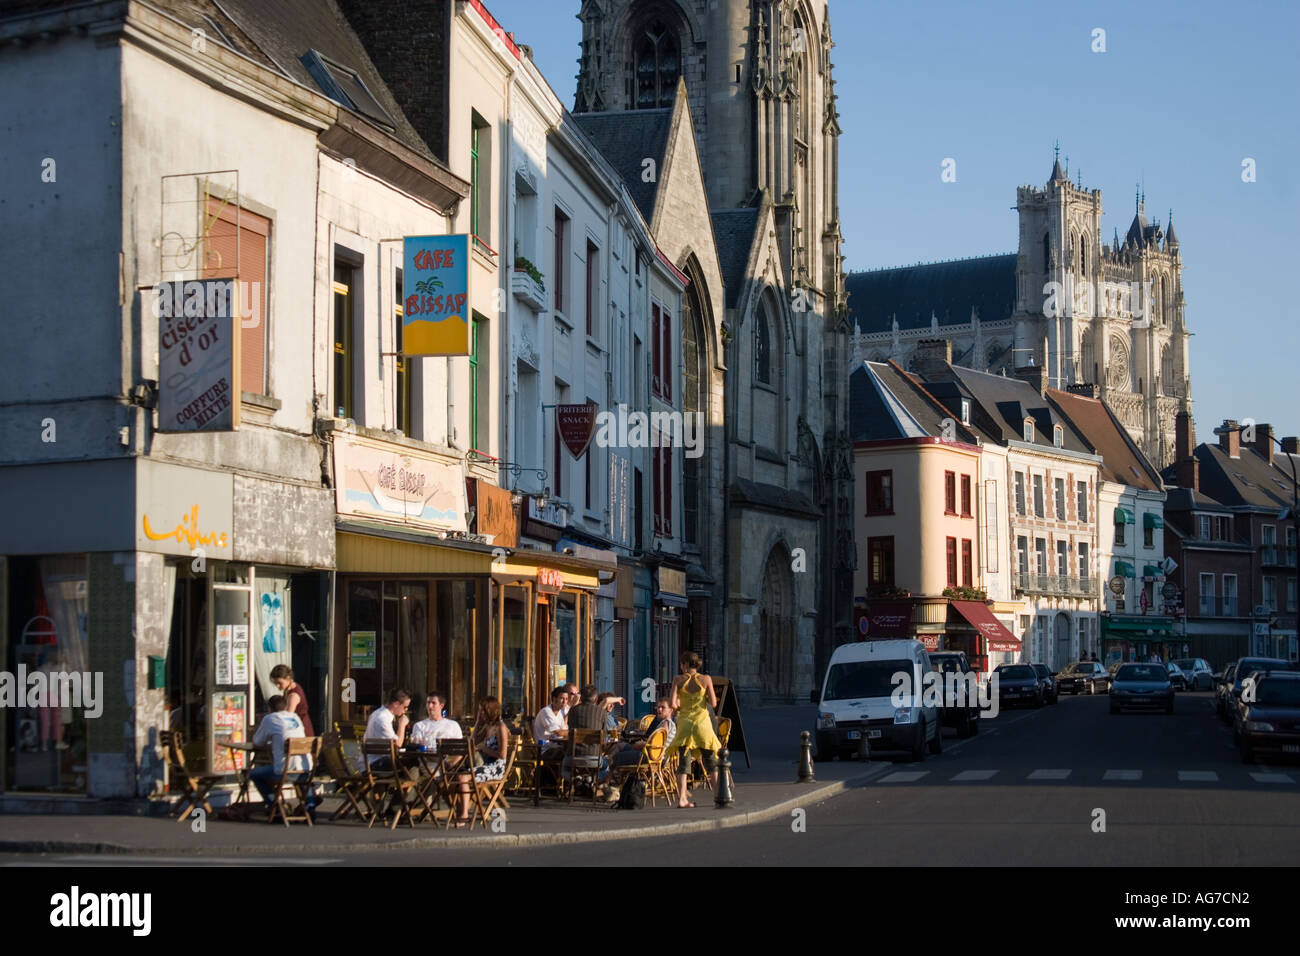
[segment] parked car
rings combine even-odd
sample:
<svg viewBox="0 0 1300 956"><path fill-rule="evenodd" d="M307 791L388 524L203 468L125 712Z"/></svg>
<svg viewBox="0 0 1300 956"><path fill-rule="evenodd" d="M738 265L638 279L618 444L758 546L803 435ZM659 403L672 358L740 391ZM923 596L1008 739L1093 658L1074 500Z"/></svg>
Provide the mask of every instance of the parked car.
<svg viewBox="0 0 1300 956"><path fill-rule="evenodd" d="M1084 689L1089 694L1096 694L1099 689L1110 689L1111 675L1098 661L1078 661L1070 664L1055 676L1058 692L1068 691L1072 694L1077 694Z"/></svg>
<svg viewBox="0 0 1300 956"><path fill-rule="evenodd" d="M965 687L965 701L950 699L946 676L942 716L942 726L956 727L959 737L968 737L978 733L980 715L977 676L971 667L965 653L961 651L940 651L929 653L930 662L935 671L945 675L951 673L959 675L956 679Z"/></svg>
<svg viewBox="0 0 1300 956"><path fill-rule="evenodd" d="M1234 727L1234 735L1243 763L1251 763L1260 751L1300 756L1300 673L1293 671L1271 671L1257 677L1253 702L1242 702Z"/></svg>
<svg viewBox="0 0 1300 956"><path fill-rule="evenodd" d="M1220 719L1226 721L1230 720L1226 710L1226 701L1235 678L1236 662L1227 665L1222 674L1216 681L1216 689L1215 712Z"/></svg>
<svg viewBox="0 0 1300 956"><path fill-rule="evenodd" d="M993 671L997 678L999 705L1022 704L1031 704L1036 707L1042 707L1044 700L1044 692L1038 674L1030 664L1002 664Z"/></svg>
<svg viewBox="0 0 1300 956"><path fill-rule="evenodd" d="M1176 690L1187 691L1189 688L1189 682L1185 674L1176 662L1170 661L1164 664L1169 675L1171 683Z"/></svg>
<svg viewBox="0 0 1300 956"><path fill-rule="evenodd" d="M1059 699L1059 691L1053 674L1045 664L1037 663L1031 665L1037 674L1044 693L1044 699L1047 703L1056 704Z"/></svg>
<svg viewBox="0 0 1300 956"><path fill-rule="evenodd" d="M1116 671L1110 690L1110 713L1115 714L1126 708L1163 708L1166 714L1174 713L1174 690L1168 670L1161 663L1125 663Z"/></svg>
<svg viewBox="0 0 1300 956"><path fill-rule="evenodd" d="M1225 723L1233 724L1236 719L1239 708L1242 690L1245 680L1257 671L1273 670L1278 671L1289 671L1298 668L1296 663L1277 658L1259 657L1242 657L1237 662L1233 679L1230 685L1225 683L1222 717Z"/></svg>
<svg viewBox="0 0 1300 956"><path fill-rule="evenodd" d="M816 735L818 759L825 760L836 754L846 760L859 750L863 736L868 739L871 750L900 750L908 752L913 760L923 760L927 749L936 756L942 749L941 709L925 701L923 675L933 672L923 643L915 640L898 639L855 642L836 647L828 664L819 699ZM905 675L911 688L901 688L895 677ZM896 690L907 703L896 707Z"/></svg>
<svg viewBox="0 0 1300 956"><path fill-rule="evenodd" d="M1215 686L1215 678L1207 661L1202 658L1185 658L1174 661L1189 681L1191 690L1213 690Z"/></svg>

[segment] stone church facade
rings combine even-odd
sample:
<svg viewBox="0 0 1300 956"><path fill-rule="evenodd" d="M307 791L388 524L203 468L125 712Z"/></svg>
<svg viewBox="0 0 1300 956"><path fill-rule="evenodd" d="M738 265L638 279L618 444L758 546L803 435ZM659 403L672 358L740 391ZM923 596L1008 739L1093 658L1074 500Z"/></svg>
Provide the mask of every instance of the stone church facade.
<svg viewBox="0 0 1300 956"><path fill-rule="evenodd" d="M1180 246L1170 218L1167 228L1147 221L1140 193L1134 218L1122 241L1116 229L1111 244L1101 243L1102 191L1072 184L1057 160L1045 187L1018 187L1019 245L1018 253L850 274L848 281L854 362L892 359L910 368L919 342L936 338L952 341L954 363L982 371L1014 373L1016 367L1045 366L1047 386L1062 389L1081 382L1094 384L1146 456L1163 468L1174 460L1174 416L1192 403Z"/></svg>
<svg viewBox="0 0 1300 956"><path fill-rule="evenodd" d="M574 116L635 192L647 192L642 205L658 244L691 281L682 381L695 381L709 427L705 452L685 492L698 527L695 561L687 571L692 617L683 641L708 654L708 666L734 680L743 701L805 701L835 645L851 639L853 544L851 447L847 437L847 324L837 196L838 126L828 7L799 0L584 0L578 15L584 28ZM703 193L662 181L664 158L689 147L697 154ZM688 116L690 137L676 130Z"/></svg>

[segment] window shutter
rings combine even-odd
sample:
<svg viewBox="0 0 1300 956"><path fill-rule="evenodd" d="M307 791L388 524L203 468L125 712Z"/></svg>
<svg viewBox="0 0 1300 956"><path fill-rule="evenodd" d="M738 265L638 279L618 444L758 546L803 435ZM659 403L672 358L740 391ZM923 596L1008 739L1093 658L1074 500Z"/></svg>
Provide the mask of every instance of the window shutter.
<svg viewBox="0 0 1300 956"><path fill-rule="evenodd" d="M250 302L251 314L240 319L240 381L242 390L261 394L267 391L266 377L267 307L269 296L267 273L270 219L208 196L207 216L209 224L203 253L202 278L238 277L244 288L235 287L235 298L241 309L244 302Z"/></svg>

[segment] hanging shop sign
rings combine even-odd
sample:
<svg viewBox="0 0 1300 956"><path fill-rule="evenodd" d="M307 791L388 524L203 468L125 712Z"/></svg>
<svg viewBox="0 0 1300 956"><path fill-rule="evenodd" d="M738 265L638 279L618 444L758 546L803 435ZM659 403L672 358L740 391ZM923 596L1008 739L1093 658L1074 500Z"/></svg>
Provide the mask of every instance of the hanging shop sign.
<svg viewBox="0 0 1300 956"><path fill-rule="evenodd" d="M471 310L469 280L469 235L448 235L441 236L403 237L403 292L402 351L409 356L431 355L466 356L471 354Z"/></svg>
<svg viewBox="0 0 1300 956"><path fill-rule="evenodd" d="M238 428L240 401L239 364L236 360L240 329L237 319L236 280L227 278L160 282L153 309L159 322L158 430L166 432L227 431Z"/></svg>
<svg viewBox="0 0 1300 956"><path fill-rule="evenodd" d="M537 573L537 585L539 594L557 594L563 589L565 581L563 572L555 569L545 568L538 568Z"/></svg>
<svg viewBox="0 0 1300 956"><path fill-rule="evenodd" d="M585 454L594 434L597 410L599 406L595 403L557 405L555 411L557 428L561 439L575 459L580 458Z"/></svg>
<svg viewBox="0 0 1300 956"><path fill-rule="evenodd" d="M337 513L342 515L396 522L428 529L467 532L464 465L460 460L447 461L431 455L373 440L341 434L334 441L334 463Z"/></svg>
<svg viewBox="0 0 1300 956"><path fill-rule="evenodd" d="M512 549L518 547L519 523L511 493L478 479L473 480L477 526L477 533L489 537L491 545Z"/></svg>

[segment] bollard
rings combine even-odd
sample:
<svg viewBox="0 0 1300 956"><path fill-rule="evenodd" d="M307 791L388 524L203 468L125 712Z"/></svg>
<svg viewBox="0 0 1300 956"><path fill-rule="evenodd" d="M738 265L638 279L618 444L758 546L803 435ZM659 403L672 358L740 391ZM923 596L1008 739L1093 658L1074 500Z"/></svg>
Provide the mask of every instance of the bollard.
<svg viewBox="0 0 1300 956"><path fill-rule="evenodd" d="M731 788L729 752L725 747L717 753L718 775L715 794L715 806L720 808L732 805L735 801Z"/></svg>
<svg viewBox="0 0 1300 956"><path fill-rule="evenodd" d="M811 732L804 730L801 734L801 753L798 772L798 782L812 782L814 778L813 764L811 750Z"/></svg>
<svg viewBox="0 0 1300 956"><path fill-rule="evenodd" d="M858 755L863 762L870 762L870 744L865 728L861 733L860 743L859 744Z"/></svg>

